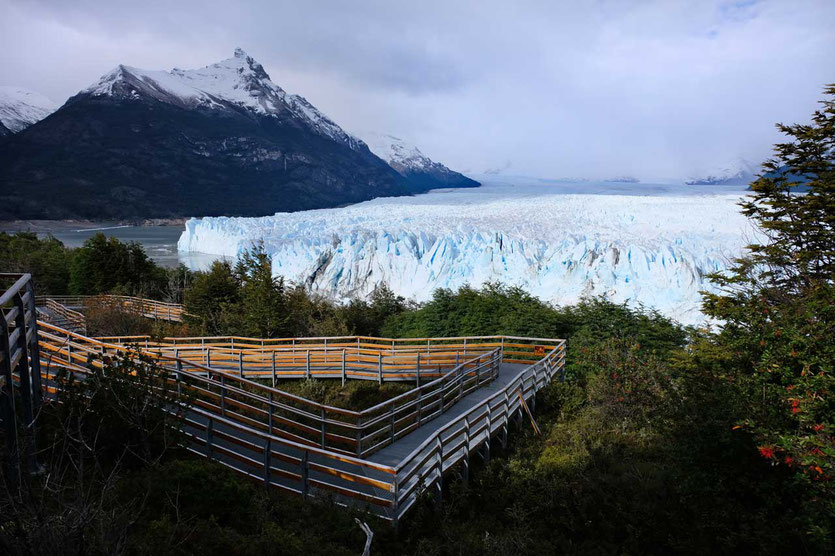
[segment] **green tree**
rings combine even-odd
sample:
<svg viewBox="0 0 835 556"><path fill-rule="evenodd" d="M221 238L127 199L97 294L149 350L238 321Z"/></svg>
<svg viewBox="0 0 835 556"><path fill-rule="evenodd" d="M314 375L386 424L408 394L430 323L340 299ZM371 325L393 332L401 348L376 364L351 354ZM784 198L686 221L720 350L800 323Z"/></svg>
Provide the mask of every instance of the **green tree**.
<svg viewBox="0 0 835 556"><path fill-rule="evenodd" d="M220 335L228 332L224 329L224 312L229 308L237 306L240 300L240 284L228 262L222 261L215 261L208 272L202 272L196 273L190 286L184 294L184 301L187 321L198 325L207 333L211 335Z"/></svg>
<svg viewBox="0 0 835 556"><path fill-rule="evenodd" d="M831 517L835 517L835 444L833 440L835 341L835 132L835 99L823 100L821 109L815 112L810 124L777 126L790 140L775 146L775 157L764 164L764 174L751 184L752 196L742 204L743 211L759 229L761 242L749 246L749 252L727 273L712 276L723 291L705 296L705 313L725 322L718 337L718 345L726 350L725 360L734 379L747 391L744 420L738 425L755 435L763 458L794 471L797 478L817 490ZM826 87L826 95L835 95L835 84Z"/></svg>
<svg viewBox="0 0 835 556"><path fill-rule="evenodd" d="M92 295L106 293L115 293L153 297L159 296L164 290L167 282L167 273L149 258L140 243L134 242L124 243L113 237L106 237L103 233L98 233L85 242L83 246L76 251L73 258L69 287L71 293L81 295Z"/></svg>
<svg viewBox="0 0 835 556"><path fill-rule="evenodd" d="M10 272L31 273L35 281L37 294L41 295L46 294L61 295L67 293L72 257L72 252L65 247L63 243L51 236L40 240L35 233L25 232L12 234L0 233L0 259L3 272Z"/></svg>
<svg viewBox="0 0 835 556"><path fill-rule="evenodd" d="M235 314L229 315L230 320L237 323L241 334L256 337L271 337L288 336L292 334L290 317L288 309L287 292L283 277L273 277L271 260L262 245L257 245L242 254L236 266L235 273L241 285L240 306Z"/></svg>

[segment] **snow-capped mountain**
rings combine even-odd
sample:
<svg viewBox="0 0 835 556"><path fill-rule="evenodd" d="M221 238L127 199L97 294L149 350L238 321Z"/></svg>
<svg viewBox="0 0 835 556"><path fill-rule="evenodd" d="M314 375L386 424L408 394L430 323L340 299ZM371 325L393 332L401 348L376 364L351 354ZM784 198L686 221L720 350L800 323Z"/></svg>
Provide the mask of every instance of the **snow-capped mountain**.
<svg viewBox="0 0 835 556"><path fill-rule="evenodd" d="M753 240L749 224L738 208L739 195L624 195L548 194L541 185L524 192L490 183L476 190L431 193L411 198L378 199L344 208L309 211L258 218L205 218L188 220L178 246L181 252L201 252L233 257L261 240L272 258L273 272L338 300L365 295L383 281L397 293L421 301L430 298L434 289L495 281L518 286L547 301L563 304L574 303L584 296L604 295L616 302L639 303L690 324L700 321L701 291L713 289L705 274L722 270Z"/></svg>
<svg viewBox="0 0 835 556"><path fill-rule="evenodd" d="M378 156L387 162L392 168L415 184L417 189L427 189L457 187L478 187L480 183L450 169L443 164L434 161L427 157L415 146L393 135L367 132L363 136L370 149Z"/></svg>
<svg viewBox="0 0 835 556"><path fill-rule="evenodd" d="M0 86L0 135L3 135L2 129L3 127L12 133L16 133L41 120L58 108L51 100L40 94L20 87Z"/></svg>
<svg viewBox="0 0 835 556"><path fill-rule="evenodd" d="M404 195L421 190L372 153L362 141L349 134L301 96L289 94L272 82L262 65L238 48L229 59L195 70L152 71L120 65L77 94L50 117L6 139L0 154L0 181L13 186L0 191L0 218L136 218L226 214L256 215L350 204L381 196ZM13 198L8 191L26 191L40 202L26 205Z"/></svg>
<svg viewBox="0 0 835 556"><path fill-rule="evenodd" d="M139 98L144 95L165 102L186 107L201 107L211 109L221 109L230 105L246 109L260 115L278 115L286 111L291 113L318 133L335 141L343 143L355 150L360 150L363 146L362 142L349 134L299 95L290 95L271 81L263 66L241 49L236 48L233 57L200 69L189 70L153 71L121 65L106 74L96 83L82 91L79 95L106 96L126 99Z"/></svg>
<svg viewBox="0 0 835 556"><path fill-rule="evenodd" d="M692 178L685 182L688 185L747 185L756 179L757 167L746 160L740 158L719 166L716 171L706 176L696 178Z"/></svg>

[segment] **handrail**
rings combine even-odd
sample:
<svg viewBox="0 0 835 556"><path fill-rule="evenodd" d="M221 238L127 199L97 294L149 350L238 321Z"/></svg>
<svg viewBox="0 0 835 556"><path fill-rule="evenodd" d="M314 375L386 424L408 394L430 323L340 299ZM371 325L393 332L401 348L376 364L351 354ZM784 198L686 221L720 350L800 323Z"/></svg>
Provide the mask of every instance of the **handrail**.
<svg viewBox="0 0 835 556"><path fill-rule="evenodd" d="M487 458L489 458L489 441L495 431L502 431L505 437L510 416L517 412L521 415L521 400L532 397L538 389L547 384L555 373L562 370L564 364L565 342L561 341L547 356L527 368L503 389L471 408L454 420L435 431L407 456L396 465L398 491L396 503L397 513L395 520L404 515L416 500L418 487L442 489L443 471L458 462L468 460L470 451L481 446L487 448Z"/></svg>
<svg viewBox="0 0 835 556"><path fill-rule="evenodd" d="M418 428L428 419L440 414L494 375L502 355L499 347L471 358L421 388L431 397L401 395L396 399L359 412L329 407L211 367L172 355L166 351L144 350L117 344L108 344L45 324L42 341L44 352L56 356L49 363L82 372L88 361L101 367L101 359L116 352L132 354L143 353L157 360L172 374L179 386L195 395L195 411L217 425L222 423L226 431L213 430L211 425L192 420L184 425L194 446L191 450L213 458L212 448L222 455L221 463L254 477L261 477L260 468L271 485L304 494L320 489L332 492L343 502L357 501L374 505L383 518L398 520L414 504L421 484L429 488L440 488L443 472L503 428L520 403L515 392L528 399L562 366L565 341L552 340L556 345L545 357L529 366L510 384L436 431L399 464L385 470L390 479L368 476L380 471L376 464L364 458ZM259 445L268 439L275 446L302 446L308 456L290 457ZM264 472L262 458L275 458L295 470L290 472L270 464ZM415 411L427 410L427 418L414 420ZM254 456L234 456L249 450ZM419 409L418 398L427 404ZM248 437L260 439L254 445Z"/></svg>
<svg viewBox="0 0 835 556"><path fill-rule="evenodd" d="M46 308L48 312L44 312L42 320L53 323L57 326L79 332L86 333L86 317L80 312L73 310L51 298L46 298L42 306Z"/></svg>
<svg viewBox="0 0 835 556"><path fill-rule="evenodd" d="M142 353L166 364L188 372L223 375L232 385L224 384L224 388L253 403L265 405L270 409L270 415L260 411L261 422L272 428L271 414L277 412L285 416L278 422L286 432L313 441L312 436L316 436L322 447L328 447L360 456L368 455L399 438L442 413L463 396L491 381L497 375L500 356L498 348L459 363L438 378L409 392L365 410L356 411L330 406L246 379L242 373L238 375L160 350L149 350L136 347L105 343L43 322L42 340L44 351L66 357L66 363L71 366L79 359L79 353L102 355L106 353ZM64 343L76 354L65 352ZM293 403L288 405L280 400Z"/></svg>
<svg viewBox="0 0 835 556"><path fill-rule="evenodd" d="M56 303L63 305L68 311L70 306L81 307L88 307L92 305L119 306L127 309L146 317L167 320L175 322L181 322L186 312L181 304L165 302L138 297L112 294L101 294L99 295L52 296L38 296L35 303L40 306L45 306L50 298Z"/></svg>
<svg viewBox="0 0 835 556"><path fill-rule="evenodd" d="M510 419L521 416L522 399L533 408L534 394L564 368L565 340L500 336L404 339L384 339L361 336L287 339L299 345L277 344L258 339L213 338L209 344L237 342L237 349L206 344L206 338L157 343L141 336L148 348L119 344L128 338L101 341L35 319L36 312L30 276L0 275L15 278L15 288L0 295L5 344L0 346L0 371L11 366L19 372L3 374L3 391L39 392L42 378L50 395L56 393L65 369L72 373L90 372L89 366L104 368L106 358L121 352L131 357L141 354L160 364L168 374L167 383L188 394L190 401L180 426L188 441L188 449L273 487L307 495L328 492L338 504L368 504L381 517L397 522L414 504L422 487L442 490L444 471L469 459L470 452L480 448L488 459L492 436L499 435L504 444ZM449 368L412 391L359 412L326 406L254 381L227 368L216 368L180 355L199 348L218 357L225 352L237 354L239 364L253 377L268 356L271 362L281 354L294 364L294 350L327 363L335 352L343 361L348 351L355 355L356 377L368 375L365 360L377 356L378 366L384 354L391 359L390 377L403 376L403 368L423 357L436 362L445 360ZM463 397L494 378L502 361L528 363L506 386L436 430L403 460L393 467L366 459L371 453L420 427L423 422L443 413ZM28 361L38 369L29 376L20 365ZM450 354L467 353L466 357L451 364ZM419 382L422 374L412 372Z"/></svg>

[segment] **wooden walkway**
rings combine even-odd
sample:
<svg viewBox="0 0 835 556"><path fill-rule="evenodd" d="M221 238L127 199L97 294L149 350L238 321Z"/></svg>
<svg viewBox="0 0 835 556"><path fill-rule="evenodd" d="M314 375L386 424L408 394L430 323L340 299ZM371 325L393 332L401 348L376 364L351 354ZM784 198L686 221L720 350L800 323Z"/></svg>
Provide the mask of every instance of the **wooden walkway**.
<svg viewBox="0 0 835 556"><path fill-rule="evenodd" d="M459 401L448 411L431 422L431 425L425 425L412 432L394 443L378 451L369 457L369 461L396 467L408 458L411 453L422 445L436 431L451 423L459 422L459 426L463 426L461 416L467 413L492 396L500 392L521 375L527 366L518 364L502 363L499 367L498 376L488 385L474 391Z"/></svg>
<svg viewBox="0 0 835 556"><path fill-rule="evenodd" d="M506 443L510 421L522 419L524 406L535 408L535 394L555 377L562 377L565 354L565 340L500 336L402 339L357 337L265 339L239 338L168 338L158 343L146 338L93 338L44 322L34 322L34 298L29 277L21 277L2 299L11 302L2 308L6 328L0 336L0 363L13 362L6 367L3 406L9 412L15 392L19 390L27 406L37 406L41 397L52 401L60 393L59 372L68 371L81 378L93 367L102 368L116 353L133 358L141 354L165 369L169 385L190 401L180 421L189 449L272 487L306 496L326 496L339 504L363 507L395 523L407 513L423 490L434 491L440 501L445 475L453 470L468 480L471 454L488 459L494 439ZM319 404L274 388L276 378L304 378L312 376L372 380L414 380L417 387L402 395L362 411L351 411ZM13 348L25 337L30 343L26 350ZM24 422L32 421L32 411L25 411ZM33 372L26 371L27 350Z"/></svg>

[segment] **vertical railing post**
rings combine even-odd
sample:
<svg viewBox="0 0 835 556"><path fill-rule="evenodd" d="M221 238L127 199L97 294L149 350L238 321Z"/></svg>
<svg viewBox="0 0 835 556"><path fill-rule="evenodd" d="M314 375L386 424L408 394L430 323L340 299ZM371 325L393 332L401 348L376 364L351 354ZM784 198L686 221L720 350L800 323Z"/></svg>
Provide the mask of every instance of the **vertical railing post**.
<svg viewBox="0 0 835 556"><path fill-rule="evenodd" d="M178 399L182 395L181 387L181 377L183 370L182 366L182 362L178 358L176 361L176 379Z"/></svg>
<svg viewBox="0 0 835 556"><path fill-rule="evenodd" d="M221 416L225 416L226 398L226 383L225 374L221 373L221 404Z"/></svg>
<svg viewBox="0 0 835 556"><path fill-rule="evenodd" d="M8 455L9 475L13 483L19 484L21 480L19 461L19 447L17 434L16 413L16 406L14 398L14 385L11 364L12 347L9 341L9 331L4 312L0 308L0 352L4 355L0 361L0 369L2 384L2 392L0 392L0 408L2 408L2 417L6 432L6 446Z"/></svg>
<svg viewBox="0 0 835 556"><path fill-rule="evenodd" d="M422 414L422 407L423 393L419 391L418 390L417 407L417 424L419 428L420 426Z"/></svg>
<svg viewBox="0 0 835 556"><path fill-rule="evenodd" d="M31 374L34 369L29 364L29 346L27 341L26 318L26 306L23 301L23 291L14 296L14 303L18 311L15 321L15 328L19 333L18 348L23 353L17 366L23 414L26 447L30 472L34 472L37 466L35 458L36 448L35 442L34 415L35 396L33 391L34 381ZM10 346L9 357L15 350L14 346ZM6 318L0 314L0 318ZM36 315L32 315L33 320Z"/></svg>
<svg viewBox="0 0 835 556"><path fill-rule="evenodd" d="M382 355L382 351L378 352L378 384L381 385L383 384L383 372Z"/></svg>
<svg viewBox="0 0 835 556"><path fill-rule="evenodd" d="M37 310L35 302L35 292L33 283L31 279L27 285L27 290L29 294L29 299L28 304L31 317L30 326L32 333L29 348L29 355L31 359L32 371L31 375L33 394L33 410L36 417L40 412L42 402L43 392L40 357L39 336L37 321Z"/></svg>
<svg viewBox="0 0 835 556"><path fill-rule="evenodd" d="M306 378L311 378L310 357L310 349L306 350Z"/></svg>
<svg viewBox="0 0 835 556"><path fill-rule="evenodd" d="M485 463L489 462L490 458L490 454L492 438L492 410L491 403L492 402L488 401L487 406L487 413L486 418L487 424L486 431L487 437L484 445L485 447Z"/></svg>
<svg viewBox="0 0 835 556"><path fill-rule="evenodd" d="M268 437L266 441L265 447L264 458L264 480L265 486L269 486L270 482L271 468L271 438Z"/></svg>
<svg viewBox="0 0 835 556"><path fill-rule="evenodd" d="M439 509L443 504L442 496L443 492L443 444L439 433L436 440L436 454L437 452L436 463L438 468L437 495L436 503Z"/></svg>
<svg viewBox="0 0 835 556"><path fill-rule="evenodd" d="M268 433L272 436L273 428L273 423L274 401L274 396L273 392L269 392L268 397L269 402L268 409Z"/></svg>
<svg viewBox="0 0 835 556"><path fill-rule="evenodd" d="M345 386L346 378L346 353L345 349L342 350L341 359L341 376L342 386L344 387Z"/></svg>
<svg viewBox="0 0 835 556"><path fill-rule="evenodd" d="M420 367L421 359L419 351L416 356L416 387L420 387L420 373L421 365Z"/></svg>
<svg viewBox="0 0 835 556"><path fill-rule="evenodd" d="M272 387L275 388L276 384L276 353L274 349L272 352L271 350L271 356L272 378Z"/></svg>
<svg viewBox="0 0 835 556"><path fill-rule="evenodd" d="M303 450L300 463L301 487L301 492L302 496L307 496L308 492L308 474L309 472L308 467L309 455L307 450Z"/></svg>
<svg viewBox="0 0 835 556"><path fill-rule="evenodd" d="M470 461L470 430L469 417L465 415L464 422L464 433L465 437L464 448L464 453L462 473L462 481L465 486L468 485Z"/></svg>
<svg viewBox="0 0 835 556"><path fill-rule="evenodd" d="M325 448L326 444L325 413L324 405L320 410L321 424L321 448Z"/></svg>
<svg viewBox="0 0 835 556"><path fill-rule="evenodd" d="M392 403L390 411L390 442L394 444L395 436L395 414L394 410L396 409Z"/></svg>
<svg viewBox="0 0 835 556"><path fill-rule="evenodd" d="M243 350L239 350L239 375L242 379L244 377L243 366Z"/></svg>
<svg viewBox="0 0 835 556"><path fill-rule="evenodd" d="M207 457L212 459L212 449L213 427L213 420L211 416L209 416L208 419L206 431L206 437Z"/></svg>

